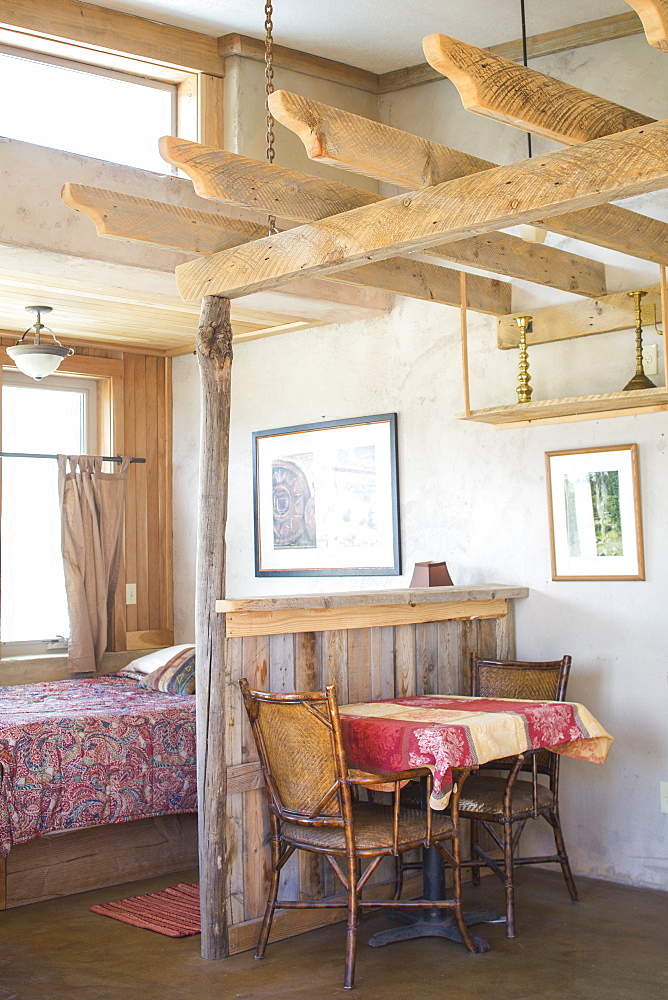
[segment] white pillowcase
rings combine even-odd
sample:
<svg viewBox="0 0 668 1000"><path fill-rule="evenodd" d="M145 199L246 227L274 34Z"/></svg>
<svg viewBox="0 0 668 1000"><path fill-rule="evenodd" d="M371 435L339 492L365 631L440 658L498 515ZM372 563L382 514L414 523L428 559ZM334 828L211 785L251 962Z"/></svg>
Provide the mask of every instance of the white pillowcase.
<svg viewBox="0 0 668 1000"><path fill-rule="evenodd" d="M143 675L151 673L155 670L165 665L178 653L195 645L193 642L161 648L143 656L138 657L123 668L123 673L127 672L139 675Z"/></svg>

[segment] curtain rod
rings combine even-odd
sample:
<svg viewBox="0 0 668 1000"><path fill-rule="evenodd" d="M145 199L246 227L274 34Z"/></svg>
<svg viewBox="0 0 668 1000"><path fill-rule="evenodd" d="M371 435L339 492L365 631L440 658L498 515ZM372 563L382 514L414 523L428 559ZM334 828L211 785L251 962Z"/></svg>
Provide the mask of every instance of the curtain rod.
<svg viewBox="0 0 668 1000"><path fill-rule="evenodd" d="M22 458L45 459L51 459L55 460L59 457L55 454L40 454L24 453L0 452L0 458ZM122 463L122 457L118 456L105 457L101 457L103 462L107 462ZM147 459L131 457L130 463L145 463ZM98 456L81 456L84 457L100 457Z"/></svg>

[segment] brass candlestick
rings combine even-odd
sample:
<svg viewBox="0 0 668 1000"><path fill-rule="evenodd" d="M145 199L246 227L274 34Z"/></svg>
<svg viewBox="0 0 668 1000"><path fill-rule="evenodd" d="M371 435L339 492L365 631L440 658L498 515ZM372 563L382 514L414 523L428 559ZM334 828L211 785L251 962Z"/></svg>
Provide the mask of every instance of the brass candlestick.
<svg viewBox="0 0 668 1000"><path fill-rule="evenodd" d="M524 315L515 318L520 330L519 351L519 361L518 366L519 370L517 391L518 403L525 403L530 402L532 394L532 388L529 384L532 377L528 374L529 369L528 354L526 339L527 328L533 317Z"/></svg>
<svg viewBox="0 0 668 1000"><path fill-rule="evenodd" d="M642 313L641 300L647 293L643 290L639 290L627 293L630 297L634 299L635 307L635 331L636 353L636 371L634 375L624 387L624 391L630 391L642 389L647 389L656 387L655 385L644 372L643 361L642 318Z"/></svg>

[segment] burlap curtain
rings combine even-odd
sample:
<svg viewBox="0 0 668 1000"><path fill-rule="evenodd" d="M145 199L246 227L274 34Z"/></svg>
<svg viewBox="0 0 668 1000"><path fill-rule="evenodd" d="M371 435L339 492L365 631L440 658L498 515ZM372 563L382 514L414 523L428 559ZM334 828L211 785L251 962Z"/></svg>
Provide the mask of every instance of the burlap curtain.
<svg viewBox="0 0 668 1000"><path fill-rule="evenodd" d="M107 643L108 622L118 580L122 545L125 486L130 458L123 458L118 470L111 473L101 473L101 457L59 455L58 459L62 536L62 550L70 625L68 668L72 674L98 672Z"/></svg>

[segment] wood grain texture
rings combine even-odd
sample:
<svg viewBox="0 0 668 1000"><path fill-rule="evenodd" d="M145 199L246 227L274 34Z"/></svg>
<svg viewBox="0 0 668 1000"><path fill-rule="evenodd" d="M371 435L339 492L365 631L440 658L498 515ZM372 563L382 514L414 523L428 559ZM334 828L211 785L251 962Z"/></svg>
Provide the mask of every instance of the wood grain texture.
<svg viewBox="0 0 668 1000"><path fill-rule="evenodd" d="M457 418L492 424L501 427L515 427L528 426L532 423L553 423L568 420L599 419L605 417L628 415L641 412L659 412L668 409L668 389L660 387L652 389L643 389L630 392L620 392L544 400L533 400L528 403L503 406L474 410L468 415L456 414Z"/></svg>
<svg viewBox="0 0 668 1000"><path fill-rule="evenodd" d="M460 299L460 272L446 267L419 261L405 257L397 257L390 260L377 261L354 268L350 268L329 276L328 280L334 280L349 284L367 286L414 298L458 306ZM467 279L468 286L469 308L474 311L500 316L508 313L511 309L512 289L510 284L500 280L472 274ZM456 248L460 244L452 244Z"/></svg>
<svg viewBox="0 0 668 1000"><path fill-rule="evenodd" d="M61 198L70 207L83 213L95 223L98 235L163 246L195 254L215 252L264 237L267 231L266 226L116 192L75 184L65 184ZM355 285L380 289L393 293L454 305L458 303L459 273L447 268L402 258L391 262L380 262L354 269L331 279ZM502 315L510 311L511 289L509 285L489 278L470 276L470 308L487 314ZM236 339L258 336L266 331L254 331L246 335L238 333Z"/></svg>
<svg viewBox="0 0 668 1000"><path fill-rule="evenodd" d="M226 660L225 617L213 613L215 596L224 592L226 551L225 546L232 353L229 300L208 297L203 303L197 337L197 350L202 392L199 524L198 529L198 571L196 587L196 646L197 740L200 864L200 896L202 920L202 957L217 960L228 955L228 893L227 876L230 866L227 820L227 769L226 750L226 727L230 697Z"/></svg>
<svg viewBox="0 0 668 1000"><path fill-rule="evenodd" d="M215 610L220 613L262 611L344 608L360 608L379 605L405 605L470 601L483 601L501 599L507 600L527 597L529 592L526 587L501 584L435 586L428 588L410 587L394 590L351 592L335 592L323 594L291 595L278 595L271 597L225 598L216 602Z"/></svg>
<svg viewBox="0 0 668 1000"><path fill-rule="evenodd" d="M632 129L650 123L653 119L502 57L445 35L433 34L423 39L424 52L429 64L454 83L467 110L567 144L583 143L603 136Z"/></svg>
<svg viewBox="0 0 668 1000"><path fill-rule="evenodd" d="M68 183L63 186L61 197L67 206L82 213L94 222L98 235L118 239L127 239L151 245L157 245L194 253L211 253L265 236L268 228L260 224L117 192L74 183Z"/></svg>
<svg viewBox="0 0 668 1000"><path fill-rule="evenodd" d="M217 148L224 148L224 80L219 76L215 76L199 73L197 79L197 136L198 142Z"/></svg>
<svg viewBox="0 0 668 1000"><path fill-rule="evenodd" d="M580 301L541 308L532 310L532 329L526 335L527 345L550 342L626 329L633 329L635 321L634 305L627 292L616 292L591 301ZM514 317L510 316L497 320L497 346L501 349L513 349L519 346L519 329ZM643 324L646 328L652 325L660 310L661 299L660 286L653 286L647 289L648 295L642 301Z"/></svg>
<svg viewBox="0 0 668 1000"><path fill-rule="evenodd" d="M668 52L668 2L664 0L627 0L640 17L647 40L649 44L664 52Z"/></svg>
<svg viewBox="0 0 668 1000"><path fill-rule="evenodd" d="M301 221L335 215L354 206L373 204L381 197L372 193L282 167L174 137L168 136L160 139L159 146L163 159L182 170L192 179L196 193L201 197L250 208L286 219Z"/></svg>
<svg viewBox="0 0 668 1000"><path fill-rule="evenodd" d="M641 21L633 11L611 16L527 37L528 58L536 58L629 36L643 32ZM382 94L442 80L442 76L426 62L417 65L381 74L378 81L378 92ZM518 62L522 62L523 52L522 38L491 46L488 51Z"/></svg>
<svg viewBox="0 0 668 1000"><path fill-rule="evenodd" d="M224 74L224 62L218 52L217 41L212 36L75 0L51 0L48 4L41 0L0 0L0 24L44 35L77 42L89 47L138 57L142 59L220 76Z"/></svg>
<svg viewBox="0 0 668 1000"><path fill-rule="evenodd" d="M492 168L495 164L454 149L287 91L277 91L268 98L274 118L299 135L311 159L410 189L425 187ZM546 246L529 243L504 233L490 233L440 248L430 248L430 255L497 273L588 295L603 295L605 288L604 267L597 262Z"/></svg>
<svg viewBox="0 0 668 1000"><path fill-rule="evenodd" d="M409 196L399 195L378 205L369 205L243 246L176 267L178 291L187 302L212 293L235 297L262 288L274 287L306 275L329 274L359 263L403 255L409 248L414 250L525 222L531 222L634 194L656 190L668 185L668 122L659 122L531 159L423 189ZM617 165L613 175L610 170L611 161Z"/></svg>
<svg viewBox="0 0 668 1000"><path fill-rule="evenodd" d="M197 863L197 816L192 813L101 826L41 837L14 847L4 862L6 874L6 908L14 907L146 878L195 867Z"/></svg>
<svg viewBox="0 0 668 1000"><path fill-rule="evenodd" d="M260 635L283 636L302 632L321 631L352 630L403 624L410 625L419 622L484 617L497 617L505 613L506 600L500 599L485 601L471 601L423 604L366 606L317 610L228 612L226 616L227 638ZM270 678L271 690L293 690L288 687L276 687L274 679ZM272 655L272 665L275 659Z"/></svg>

